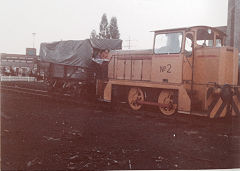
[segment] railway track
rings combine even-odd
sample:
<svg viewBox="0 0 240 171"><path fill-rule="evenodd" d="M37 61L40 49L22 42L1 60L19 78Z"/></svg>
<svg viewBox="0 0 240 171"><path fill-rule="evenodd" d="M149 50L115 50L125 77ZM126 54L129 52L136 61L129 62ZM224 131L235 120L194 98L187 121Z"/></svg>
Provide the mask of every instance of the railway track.
<svg viewBox="0 0 240 171"><path fill-rule="evenodd" d="M1 85L1 89L4 90L13 91L19 93L34 95L47 97L51 97L48 95L48 92L43 90L38 90L34 89L26 88L15 86L11 86Z"/></svg>
<svg viewBox="0 0 240 171"><path fill-rule="evenodd" d="M81 98L79 99L71 97L70 94L50 93L48 91L44 90L40 90L28 88L25 88L17 86L12 86L2 85L0 86L1 90L3 90L10 91L22 94L25 94L49 98L53 99L54 101L65 102L78 105L78 106L91 108L95 109L99 109L104 112L117 112L115 113L122 112L129 114L127 115L132 115L139 116L147 118L151 118L168 123L180 123L189 125L189 124L194 126L195 127L209 126L213 124L216 126L216 124L219 125L223 125L222 124L231 126L233 121L239 123L239 118L233 118L235 119L230 118L218 119L211 119L204 117L189 115L178 113L176 115L172 116L167 116L160 114L159 110L150 109L146 107L139 111L134 111L129 108L127 103L123 102L117 105L113 105L108 103L109 102L99 101L100 100L92 101L86 100Z"/></svg>
<svg viewBox="0 0 240 171"><path fill-rule="evenodd" d="M36 89L26 88L21 87L14 85L16 86L11 86L1 85L0 88L2 90L14 92L18 93L23 94L31 95L44 97L53 99L57 101L61 101L74 103L82 106L88 104L89 107L90 102L83 101L83 99L80 100L72 97L71 98L70 94L52 93L47 92L49 91L44 90L40 90Z"/></svg>

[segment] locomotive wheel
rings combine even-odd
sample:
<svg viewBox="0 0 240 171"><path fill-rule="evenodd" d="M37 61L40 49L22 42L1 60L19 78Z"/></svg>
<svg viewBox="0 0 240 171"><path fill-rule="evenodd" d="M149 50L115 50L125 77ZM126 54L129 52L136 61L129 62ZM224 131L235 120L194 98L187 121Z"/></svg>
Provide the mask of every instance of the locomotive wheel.
<svg viewBox="0 0 240 171"><path fill-rule="evenodd" d="M162 114L169 116L175 114L177 109L177 103L174 103L174 92L170 90L165 90L161 91L158 99L158 103L164 104L168 104L170 106L168 107L159 107L160 110Z"/></svg>
<svg viewBox="0 0 240 171"><path fill-rule="evenodd" d="M128 97L128 102L130 107L134 110L139 110L142 106L142 104L139 104L138 101L143 101L144 99L144 95L143 91L139 88L138 88L134 87L136 88L132 88L129 90Z"/></svg>

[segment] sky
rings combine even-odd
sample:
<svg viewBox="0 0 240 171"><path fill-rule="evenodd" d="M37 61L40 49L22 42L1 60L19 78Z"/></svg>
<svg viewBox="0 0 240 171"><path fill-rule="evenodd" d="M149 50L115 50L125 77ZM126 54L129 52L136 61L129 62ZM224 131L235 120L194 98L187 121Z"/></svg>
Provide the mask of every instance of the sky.
<svg viewBox="0 0 240 171"><path fill-rule="evenodd" d="M198 25L219 26L227 25L227 10L228 0L0 0L0 53L12 53L25 54L25 49L33 46L37 48L37 54L39 51L40 43L45 42L51 42L63 40L83 40L89 38L91 32L94 28L99 33L99 25L102 16L105 12L109 22L112 16L117 17L118 25L120 33L120 37L123 41L123 48L128 50L130 39L130 49L151 49L153 45L153 30L158 30L172 28L185 27ZM34 37L32 33L36 33Z"/></svg>

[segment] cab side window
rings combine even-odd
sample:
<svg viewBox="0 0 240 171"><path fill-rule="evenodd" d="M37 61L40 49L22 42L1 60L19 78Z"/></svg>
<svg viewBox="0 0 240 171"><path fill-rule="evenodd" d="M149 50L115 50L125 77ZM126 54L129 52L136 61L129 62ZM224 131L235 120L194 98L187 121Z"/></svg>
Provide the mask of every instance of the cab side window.
<svg viewBox="0 0 240 171"><path fill-rule="evenodd" d="M213 46L214 35L211 29L199 29L197 33L197 41L196 41L198 45L211 47L212 46Z"/></svg>
<svg viewBox="0 0 240 171"><path fill-rule="evenodd" d="M222 47L223 45L223 38L219 36L216 36L216 47Z"/></svg>

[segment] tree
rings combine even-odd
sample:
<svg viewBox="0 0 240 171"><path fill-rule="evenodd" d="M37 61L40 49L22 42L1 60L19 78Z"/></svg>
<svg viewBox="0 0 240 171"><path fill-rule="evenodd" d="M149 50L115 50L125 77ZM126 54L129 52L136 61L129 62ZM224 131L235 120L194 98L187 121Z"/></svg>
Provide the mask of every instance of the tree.
<svg viewBox="0 0 240 171"><path fill-rule="evenodd" d="M93 29L90 35L90 37L91 39L96 38L98 38L98 36L95 29Z"/></svg>
<svg viewBox="0 0 240 171"><path fill-rule="evenodd" d="M99 38L104 39L110 39L110 35L108 25L107 15L104 13L101 20L100 25L100 27Z"/></svg>
<svg viewBox="0 0 240 171"><path fill-rule="evenodd" d="M90 38L105 39L119 39L120 37L119 29L118 28L117 19L116 17L112 17L110 21L110 24L108 24L107 15L104 13L102 16L101 21L99 27L99 31L101 31L97 34L95 29L92 30L90 34Z"/></svg>
<svg viewBox="0 0 240 171"><path fill-rule="evenodd" d="M112 17L110 21L109 29L110 35L110 39L119 39L120 37L120 35L117 22L117 18L116 17Z"/></svg>

